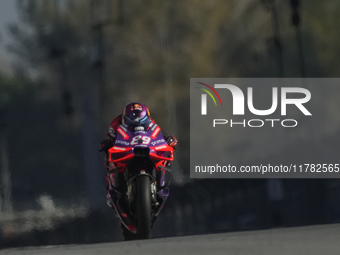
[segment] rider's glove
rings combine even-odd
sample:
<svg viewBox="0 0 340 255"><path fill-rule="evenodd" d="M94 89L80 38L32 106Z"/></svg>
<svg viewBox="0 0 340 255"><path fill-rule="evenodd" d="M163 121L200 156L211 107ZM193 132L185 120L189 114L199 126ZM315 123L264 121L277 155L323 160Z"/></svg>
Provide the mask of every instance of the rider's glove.
<svg viewBox="0 0 340 255"><path fill-rule="evenodd" d="M104 140L102 142L101 140L100 147L100 151L106 151L112 147L114 143L113 139L110 137L106 137L108 138Z"/></svg>
<svg viewBox="0 0 340 255"><path fill-rule="evenodd" d="M178 142L175 136L171 135L169 136L168 136L166 140L167 140L168 145L174 148L177 144Z"/></svg>

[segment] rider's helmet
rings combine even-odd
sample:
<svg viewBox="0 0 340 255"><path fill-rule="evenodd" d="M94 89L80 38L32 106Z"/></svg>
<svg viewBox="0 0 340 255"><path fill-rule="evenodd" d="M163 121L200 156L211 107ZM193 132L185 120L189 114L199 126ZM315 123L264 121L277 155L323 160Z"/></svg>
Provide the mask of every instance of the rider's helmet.
<svg viewBox="0 0 340 255"><path fill-rule="evenodd" d="M150 114L149 110L147 106L143 104L135 102L132 102L127 104L123 110L122 117L122 123L123 123L132 128L139 126L141 126L145 128L143 129L147 129L151 121Z"/></svg>

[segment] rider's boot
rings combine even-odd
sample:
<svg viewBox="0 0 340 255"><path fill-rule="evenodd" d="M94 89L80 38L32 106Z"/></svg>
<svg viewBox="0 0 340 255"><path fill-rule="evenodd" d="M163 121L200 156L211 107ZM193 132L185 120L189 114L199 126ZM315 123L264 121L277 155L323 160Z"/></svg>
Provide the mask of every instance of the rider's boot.
<svg viewBox="0 0 340 255"><path fill-rule="evenodd" d="M110 183L108 187L107 197L109 197L110 203L110 205L108 201L109 206L114 208L115 213L116 217L120 218L122 224L126 226L131 232L135 233L137 231L136 230L132 223L131 219L132 217L125 203L124 195L126 192L124 189L124 179L123 174L118 171L114 171L109 173L109 179Z"/></svg>
<svg viewBox="0 0 340 255"><path fill-rule="evenodd" d="M122 191L121 187L121 180L119 180L121 177L121 173L120 173L116 170L114 171L112 171L108 172L108 176L106 178L107 186L107 190L106 194L107 202L108 206L113 207L113 205L117 204L118 198L119 200L122 196L123 189Z"/></svg>
<svg viewBox="0 0 340 255"><path fill-rule="evenodd" d="M122 178L121 173L119 173L114 163L110 163L108 159L109 154L106 154L104 158L104 165L107 171L106 182L107 186L106 187L106 197L107 205L112 208L113 206L117 204L117 200L119 199L121 195L120 193L119 184L121 184L121 180L120 179Z"/></svg>
<svg viewBox="0 0 340 255"><path fill-rule="evenodd" d="M107 182L106 191L106 201L108 206L112 208L114 203L113 202L114 199L112 197L110 193L110 189L111 183L110 185L110 180L109 176L106 176L106 184Z"/></svg>

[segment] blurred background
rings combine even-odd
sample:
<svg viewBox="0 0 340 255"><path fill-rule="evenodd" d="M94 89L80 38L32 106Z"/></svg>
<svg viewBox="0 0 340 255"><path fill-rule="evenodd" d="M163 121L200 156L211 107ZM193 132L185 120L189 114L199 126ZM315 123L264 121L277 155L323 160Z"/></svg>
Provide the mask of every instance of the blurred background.
<svg viewBox="0 0 340 255"><path fill-rule="evenodd" d="M189 78L211 77L338 77L340 73L339 47L340 3L335 0L208 0L166 1L144 0L0 0L0 248L36 245L107 242L122 240L120 225L112 210L106 207L103 156L98 152L99 142L104 139L111 120L120 113L127 102L140 101L149 106L152 116L161 127L165 135L174 134L179 141L173 170L174 176L168 201L155 224L153 237L236 231L340 222L340 182L336 179L251 179L200 180L189 178ZM338 122L318 138L318 145L334 154L339 143L340 129ZM296 144L308 146L313 134L292 134L286 138L290 141L290 148L281 148L278 153L299 154ZM313 94L313 98L328 96L337 98L340 92L324 93ZM242 142L234 149L241 154L249 146ZM339 109L331 105L327 109L336 117ZM272 163L276 156L270 155Z"/></svg>

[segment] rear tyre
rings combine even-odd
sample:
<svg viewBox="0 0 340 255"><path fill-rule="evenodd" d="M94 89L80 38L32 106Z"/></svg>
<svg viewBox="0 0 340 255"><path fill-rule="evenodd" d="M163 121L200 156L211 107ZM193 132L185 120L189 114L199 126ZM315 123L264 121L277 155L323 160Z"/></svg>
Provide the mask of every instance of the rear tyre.
<svg viewBox="0 0 340 255"><path fill-rule="evenodd" d="M138 215L137 234L139 239L146 239L150 238L151 232L151 207L152 203L151 198L151 187L150 178L147 176L142 175L137 178L136 183L137 181L137 209Z"/></svg>

